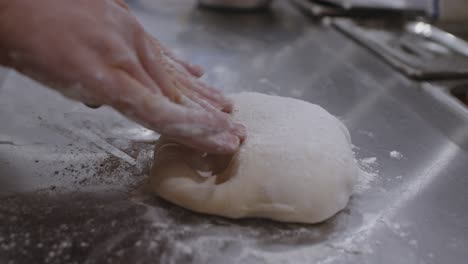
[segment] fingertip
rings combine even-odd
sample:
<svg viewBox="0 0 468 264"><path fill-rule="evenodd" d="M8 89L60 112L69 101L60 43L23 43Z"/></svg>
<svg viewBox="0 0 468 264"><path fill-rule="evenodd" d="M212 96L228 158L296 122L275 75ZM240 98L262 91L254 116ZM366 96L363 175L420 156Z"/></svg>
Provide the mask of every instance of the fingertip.
<svg viewBox="0 0 468 264"><path fill-rule="evenodd" d="M209 86L207 86L208 91L212 94L213 98L217 101L223 106L223 110L226 112L232 112L234 107L234 103L232 99L227 96L220 90L216 88Z"/></svg>
<svg viewBox="0 0 468 264"><path fill-rule="evenodd" d="M192 137L172 138L176 141L180 143L203 152L211 154L233 154L238 150L241 143L239 137L230 133L226 132L222 132L211 136L205 137Z"/></svg>
<svg viewBox="0 0 468 264"><path fill-rule="evenodd" d="M247 136L247 130L245 126L241 124L237 123L235 123L233 128L232 133L238 137L239 137L241 144L244 141Z"/></svg>
<svg viewBox="0 0 468 264"><path fill-rule="evenodd" d="M241 142L239 137L235 135L233 135L229 133L223 133L214 136L210 139L212 140L214 144L214 148L210 151L208 151L214 154L231 154L237 151L239 148Z"/></svg>
<svg viewBox="0 0 468 264"><path fill-rule="evenodd" d="M226 98L224 99L223 99L221 103L222 107L221 111L228 113L232 113L234 107L233 103L230 99Z"/></svg>
<svg viewBox="0 0 468 264"><path fill-rule="evenodd" d="M205 72L202 66L188 63L187 65L188 69L192 75L193 75L198 78L202 77L203 76Z"/></svg>
<svg viewBox="0 0 468 264"><path fill-rule="evenodd" d="M84 103L84 106L85 104L88 108L95 109L100 108L102 105L101 104L89 103Z"/></svg>

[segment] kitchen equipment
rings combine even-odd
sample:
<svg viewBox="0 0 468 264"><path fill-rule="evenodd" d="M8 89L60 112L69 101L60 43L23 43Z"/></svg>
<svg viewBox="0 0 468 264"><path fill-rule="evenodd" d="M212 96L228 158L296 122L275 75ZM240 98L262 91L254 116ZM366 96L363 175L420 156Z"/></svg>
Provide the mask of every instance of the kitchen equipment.
<svg viewBox="0 0 468 264"><path fill-rule="evenodd" d="M453 79L468 77L468 46L467 42L453 35L423 21L408 21L404 20L398 21L366 20L353 21L348 19L336 19L333 23L339 30L369 49L391 65L406 75L411 78L422 80Z"/></svg>
<svg viewBox="0 0 468 264"><path fill-rule="evenodd" d="M203 7L204 7L227 10L239 10L237 11L246 10L256 10L263 9L267 7L271 1L272 0L198 0L199 5Z"/></svg>
<svg viewBox="0 0 468 264"><path fill-rule="evenodd" d="M361 0L317 0L317 2L326 3L345 9L349 10L356 9L383 10L393 10L408 11L412 10L421 12L424 11L428 1L422 0Z"/></svg>
<svg viewBox="0 0 468 264"><path fill-rule="evenodd" d="M426 16L426 11L421 5L406 5L400 1L380 1L362 0L352 1L312 0L289 0L306 14L315 17L339 16L346 17L363 17L386 18L413 17Z"/></svg>

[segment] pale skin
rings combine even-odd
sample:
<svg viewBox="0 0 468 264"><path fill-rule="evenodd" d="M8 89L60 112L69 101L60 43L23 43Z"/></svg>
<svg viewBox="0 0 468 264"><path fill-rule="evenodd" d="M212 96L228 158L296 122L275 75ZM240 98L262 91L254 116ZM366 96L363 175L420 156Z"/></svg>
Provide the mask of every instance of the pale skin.
<svg viewBox="0 0 468 264"><path fill-rule="evenodd" d="M0 0L0 64L14 69L55 89L70 98L81 101L89 105L108 105L130 118L149 128L177 141L206 152L225 154L235 152L245 137L245 128L231 120L229 113L233 107L231 101L219 91L198 79L203 75L203 69L199 66L193 65L178 58L155 38L146 32L129 10L123 0Z"/></svg>

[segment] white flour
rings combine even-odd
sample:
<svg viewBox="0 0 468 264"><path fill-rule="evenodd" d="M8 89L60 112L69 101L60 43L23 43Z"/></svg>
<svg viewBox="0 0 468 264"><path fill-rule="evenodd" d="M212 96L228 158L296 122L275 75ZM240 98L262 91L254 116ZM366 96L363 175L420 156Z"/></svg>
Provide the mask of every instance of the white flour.
<svg viewBox="0 0 468 264"><path fill-rule="evenodd" d="M395 150L394 150L390 152L390 157L394 158L399 160L403 158L403 154Z"/></svg>
<svg viewBox="0 0 468 264"><path fill-rule="evenodd" d="M378 163L377 162L377 158L375 157L370 157L366 158L363 158L358 160L359 166L361 169L361 171L356 184L355 186L354 193L361 193L366 190L370 188L370 184L379 176L379 171L377 167Z"/></svg>

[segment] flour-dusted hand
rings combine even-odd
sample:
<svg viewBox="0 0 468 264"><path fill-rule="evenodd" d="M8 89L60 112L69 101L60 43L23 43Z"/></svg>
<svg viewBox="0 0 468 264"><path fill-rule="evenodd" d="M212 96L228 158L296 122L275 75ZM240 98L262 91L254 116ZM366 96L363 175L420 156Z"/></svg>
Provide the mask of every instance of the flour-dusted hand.
<svg viewBox="0 0 468 264"><path fill-rule="evenodd" d="M201 68L179 59L144 30L122 0L0 0L0 62L52 87L67 96L90 105L109 105L128 117L134 119L147 127L178 141L211 153L224 153L235 152L245 135L243 126L233 123L227 113L232 110L232 103L220 92L197 79L204 73Z"/></svg>

